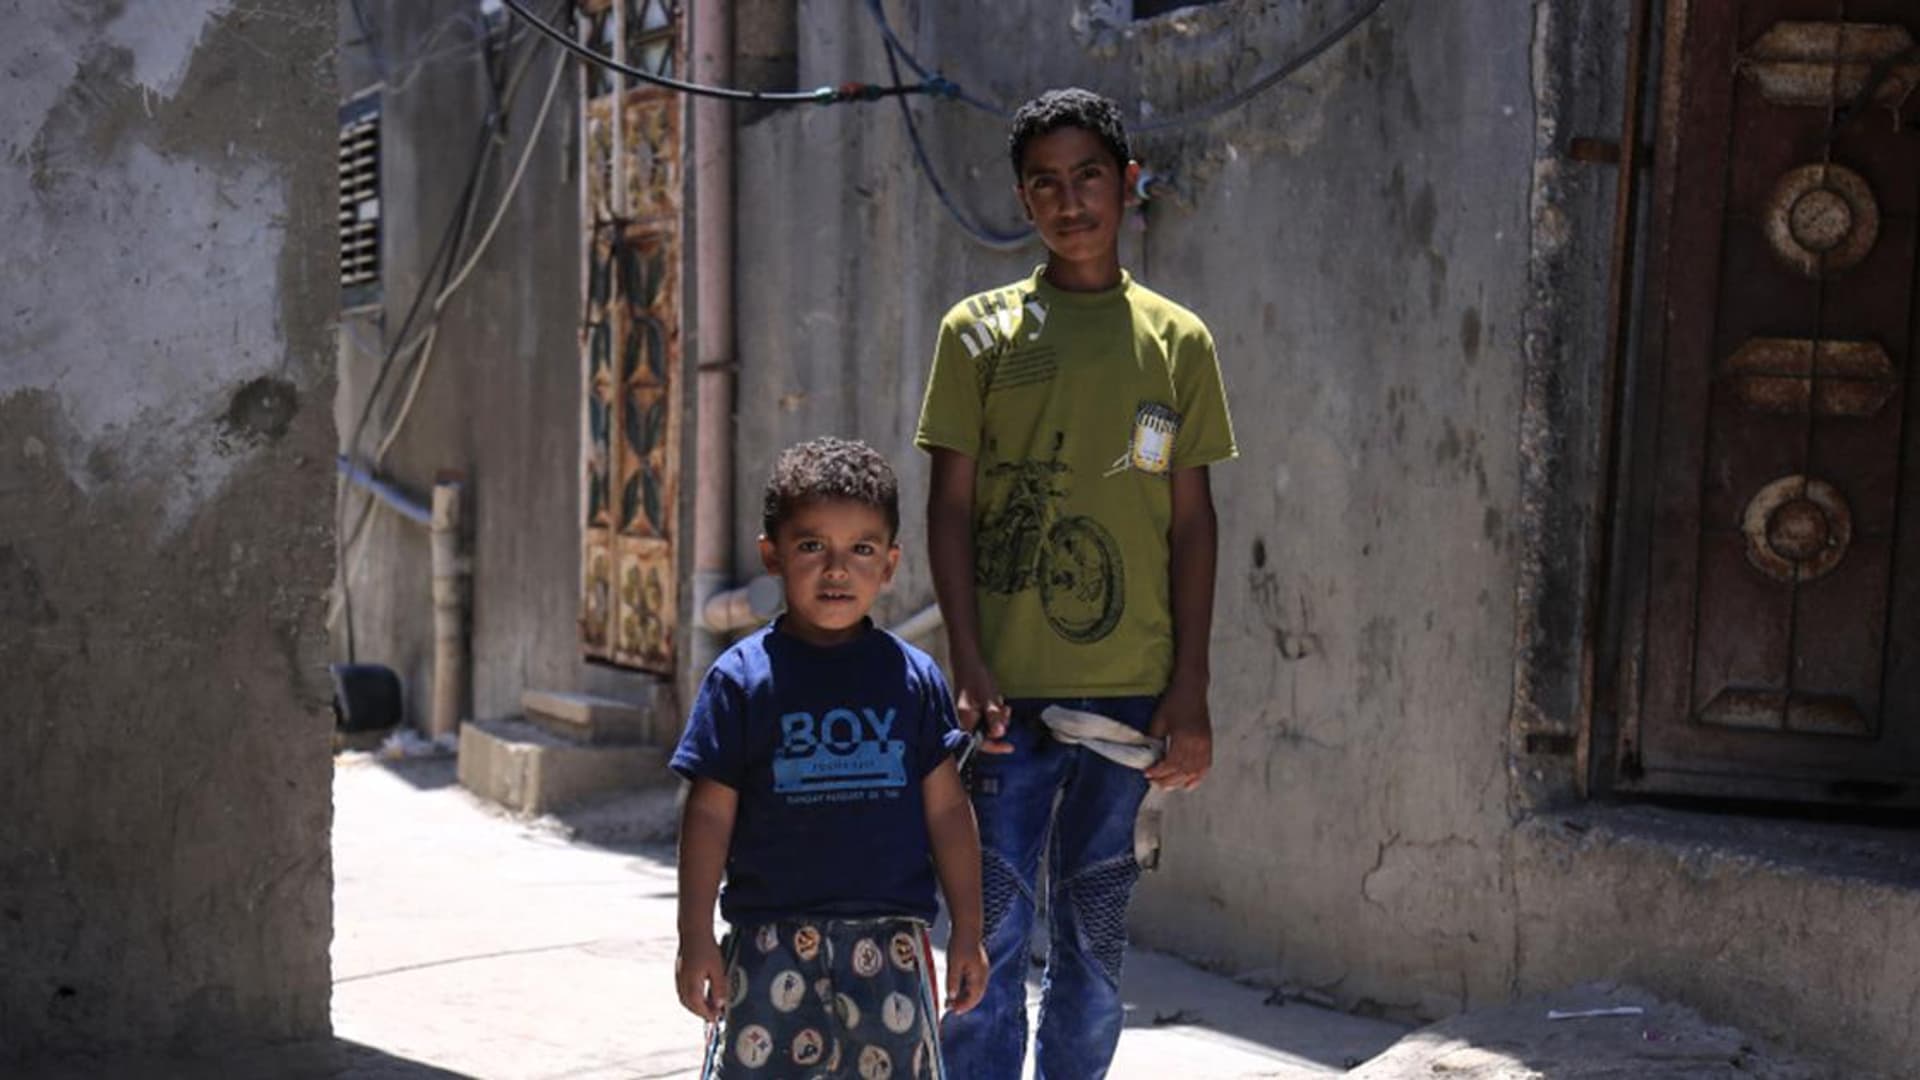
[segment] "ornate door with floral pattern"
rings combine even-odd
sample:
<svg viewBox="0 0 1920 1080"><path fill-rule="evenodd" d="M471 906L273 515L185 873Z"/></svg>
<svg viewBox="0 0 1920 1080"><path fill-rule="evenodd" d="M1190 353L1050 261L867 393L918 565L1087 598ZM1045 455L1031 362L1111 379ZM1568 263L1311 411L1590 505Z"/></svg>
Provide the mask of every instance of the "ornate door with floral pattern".
<svg viewBox="0 0 1920 1080"><path fill-rule="evenodd" d="M682 99L678 95L593 65L582 65L581 168L584 315L580 337L584 398L582 473L583 541L580 629L583 650L590 656L663 674L673 673L677 582L674 551L678 494L680 411L677 391L681 352ZM676 0L583 0L577 11L581 39L591 48L647 71L673 76L682 54L680 9Z"/></svg>

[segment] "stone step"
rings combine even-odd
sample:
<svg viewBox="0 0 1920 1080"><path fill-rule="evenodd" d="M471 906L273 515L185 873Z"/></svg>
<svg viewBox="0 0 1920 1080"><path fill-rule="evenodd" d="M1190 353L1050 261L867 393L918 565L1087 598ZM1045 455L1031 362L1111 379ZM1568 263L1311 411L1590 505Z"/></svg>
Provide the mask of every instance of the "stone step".
<svg viewBox="0 0 1920 1080"><path fill-rule="evenodd" d="M598 795L672 785L677 779L667 767L667 752L655 746L591 744L582 743L521 720L485 720L465 722L460 731L457 772L460 783L473 793L521 814L539 814L570 806Z"/></svg>
<svg viewBox="0 0 1920 1080"><path fill-rule="evenodd" d="M665 704L661 686L645 702L635 703L581 693L539 690L523 691L521 705L528 721L554 734L586 744L660 744L656 721Z"/></svg>

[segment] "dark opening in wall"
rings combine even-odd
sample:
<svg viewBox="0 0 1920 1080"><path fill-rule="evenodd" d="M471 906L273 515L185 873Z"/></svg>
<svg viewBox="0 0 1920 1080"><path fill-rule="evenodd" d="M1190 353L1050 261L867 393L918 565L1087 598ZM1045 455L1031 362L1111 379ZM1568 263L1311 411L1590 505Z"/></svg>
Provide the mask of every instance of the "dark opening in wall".
<svg viewBox="0 0 1920 1080"><path fill-rule="evenodd" d="M1220 2L1220 0L1134 0L1132 7L1132 18L1137 21L1152 18L1185 8L1194 7Z"/></svg>

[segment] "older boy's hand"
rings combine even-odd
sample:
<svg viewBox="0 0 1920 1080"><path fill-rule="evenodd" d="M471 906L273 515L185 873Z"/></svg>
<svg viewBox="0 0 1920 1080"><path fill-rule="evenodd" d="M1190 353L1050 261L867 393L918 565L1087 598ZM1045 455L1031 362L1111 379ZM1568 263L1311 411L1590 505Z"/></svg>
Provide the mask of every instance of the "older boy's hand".
<svg viewBox="0 0 1920 1080"><path fill-rule="evenodd" d="M1149 734L1166 739L1166 751L1161 761L1146 770L1145 775L1155 787L1170 790L1191 790L1197 787L1210 769L1212 762L1212 733L1205 688L1171 687L1158 704L1150 724Z"/></svg>
<svg viewBox="0 0 1920 1080"><path fill-rule="evenodd" d="M983 663L955 665L955 707L960 727L970 733L982 729L984 736L978 747L981 752L993 754L1013 753L1014 747L1004 738L1011 713L991 673Z"/></svg>
<svg viewBox="0 0 1920 1080"><path fill-rule="evenodd" d="M985 993L990 964L980 937L976 935L966 938L956 934L949 940L946 986L946 1004L949 1012L958 1014L970 1011L981 1001Z"/></svg>
<svg viewBox="0 0 1920 1080"><path fill-rule="evenodd" d="M676 961L676 983L680 1002L690 1011L711 1023L720 1021L729 995L728 975L723 956L711 937L683 939Z"/></svg>

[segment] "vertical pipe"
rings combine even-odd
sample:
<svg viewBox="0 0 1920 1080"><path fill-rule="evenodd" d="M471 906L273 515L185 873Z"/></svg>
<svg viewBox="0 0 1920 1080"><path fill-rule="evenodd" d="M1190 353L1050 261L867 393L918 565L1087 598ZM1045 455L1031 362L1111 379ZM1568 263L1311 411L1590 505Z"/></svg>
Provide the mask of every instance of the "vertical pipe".
<svg viewBox="0 0 1920 1080"><path fill-rule="evenodd" d="M430 545L434 634L434 662L431 700L426 735L434 740L457 731L466 681L465 635L462 572L459 550L461 484L457 482L437 482L433 491L430 530Z"/></svg>
<svg viewBox="0 0 1920 1080"><path fill-rule="evenodd" d="M733 177L733 118L730 103L698 97L692 103L696 304L695 329L697 361L693 613L703 612L710 596L729 585L732 575L732 501L735 373ZM732 0L699 0L692 4L692 79L710 85L732 84ZM689 661L692 677L698 679L717 654L722 639L694 618Z"/></svg>

